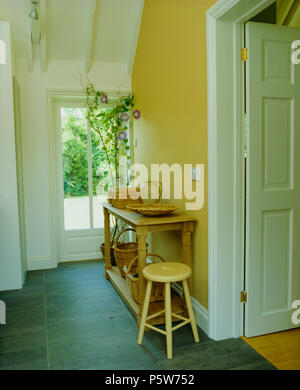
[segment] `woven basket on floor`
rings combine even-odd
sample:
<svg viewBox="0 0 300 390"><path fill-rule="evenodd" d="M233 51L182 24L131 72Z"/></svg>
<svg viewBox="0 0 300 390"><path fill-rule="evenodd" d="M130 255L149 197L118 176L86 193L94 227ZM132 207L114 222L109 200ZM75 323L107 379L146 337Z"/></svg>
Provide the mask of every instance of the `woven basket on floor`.
<svg viewBox="0 0 300 390"><path fill-rule="evenodd" d="M120 209L126 209L126 206L132 204L141 204L142 202L140 191L138 188L117 188L113 189L108 190L108 203L112 205L114 207Z"/></svg>
<svg viewBox="0 0 300 390"><path fill-rule="evenodd" d="M135 302L140 303L139 294L139 283L138 268L137 261L138 257L137 256L131 260L127 268L125 265L124 267L126 278L127 283L130 289L131 295ZM152 282L152 288L151 293L150 302L156 302L164 300L164 283ZM152 256L159 258L161 261L166 262L160 255L154 254L147 254L147 257Z"/></svg>
<svg viewBox="0 0 300 390"><path fill-rule="evenodd" d="M119 269L120 273L123 278L125 278L125 273L123 267L128 265L132 259L136 257L138 254L138 243L136 242L120 243L118 241L121 235L126 232L129 231L134 231L135 233L135 230L131 228L127 228L127 229L122 230L117 236L114 242L114 252L116 263Z"/></svg>

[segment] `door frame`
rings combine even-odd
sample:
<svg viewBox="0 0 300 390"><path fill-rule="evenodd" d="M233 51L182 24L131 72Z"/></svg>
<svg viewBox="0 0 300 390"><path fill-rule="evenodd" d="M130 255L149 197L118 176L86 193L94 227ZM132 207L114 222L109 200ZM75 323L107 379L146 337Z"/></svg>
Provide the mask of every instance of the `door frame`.
<svg viewBox="0 0 300 390"><path fill-rule="evenodd" d="M56 104L62 102L69 102L81 104L85 102L86 94L80 90L47 90L48 126L49 163L50 183L51 192L50 195L50 235L51 257L53 260L53 268L58 266L62 252L60 235L62 234L61 227L61 212L60 201L59 201L61 193L57 180L57 162L59 158L56 145L57 139L57 135ZM116 98L130 93L130 91L122 91L122 93L115 91L105 91L110 98ZM133 140L133 127L131 122L129 129L131 140ZM131 142L131 147L133 150L133 142ZM75 261L71 259L68 261ZM132 161L133 159L133 152L132 155Z"/></svg>
<svg viewBox="0 0 300 390"><path fill-rule="evenodd" d="M207 13L207 50L208 124L208 290L209 336L216 340L243 336L244 314L243 305L240 301L240 293L244 288L244 174L243 131L244 107L244 66L241 60L241 49L244 45L244 24L277 0L219 0Z"/></svg>

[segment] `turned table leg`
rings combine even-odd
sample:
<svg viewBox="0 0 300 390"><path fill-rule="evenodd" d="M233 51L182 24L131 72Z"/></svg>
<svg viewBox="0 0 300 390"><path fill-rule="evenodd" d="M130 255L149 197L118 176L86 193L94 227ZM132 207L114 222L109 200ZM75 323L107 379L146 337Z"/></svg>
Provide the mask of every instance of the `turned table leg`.
<svg viewBox="0 0 300 390"><path fill-rule="evenodd" d="M146 282L143 276L143 270L146 264L147 251L146 250L147 228L145 227L137 227L136 232L137 230L138 250L138 263L139 285L139 298L140 302L139 307L139 313L137 319L137 323L139 327L140 324L141 317L143 310L143 305L145 296L146 286Z"/></svg>
<svg viewBox="0 0 300 390"><path fill-rule="evenodd" d="M105 241L105 260L104 275L106 279L108 279L108 275L106 271L107 269L111 269L112 268L111 261L111 251L110 232L110 215L106 208L104 207L103 206L104 221Z"/></svg>

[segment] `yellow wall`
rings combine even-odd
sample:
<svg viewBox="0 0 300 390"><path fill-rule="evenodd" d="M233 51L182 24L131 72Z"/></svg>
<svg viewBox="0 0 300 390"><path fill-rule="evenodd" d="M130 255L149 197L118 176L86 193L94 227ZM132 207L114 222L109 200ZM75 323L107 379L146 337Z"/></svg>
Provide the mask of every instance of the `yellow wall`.
<svg viewBox="0 0 300 390"><path fill-rule="evenodd" d="M135 162L148 164L155 163L205 164L205 205L202 210L190 212L197 220L196 230L193 236L193 283L192 294L206 309L208 305L208 240L207 217L207 109L206 68L206 12L217 0L145 0L142 22L133 75L133 92L136 98L136 106L142 111L142 118L134 122L134 135L137 140L137 147L135 151ZM155 250L168 259L180 258L180 234L176 232L156 234L154 240ZM184 210L185 200L170 200Z"/></svg>

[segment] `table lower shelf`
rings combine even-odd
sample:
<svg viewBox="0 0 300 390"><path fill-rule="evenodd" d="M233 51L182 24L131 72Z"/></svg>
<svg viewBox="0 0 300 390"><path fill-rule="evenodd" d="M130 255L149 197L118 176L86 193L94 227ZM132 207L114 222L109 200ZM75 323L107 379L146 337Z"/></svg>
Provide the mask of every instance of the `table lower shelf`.
<svg viewBox="0 0 300 390"><path fill-rule="evenodd" d="M110 280L120 295L126 303L133 314L138 318L140 310L140 305L134 301L131 295L130 289L125 279L121 275L118 267L114 267L106 270ZM172 291L172 312L183 316L187 316L184 300L174 293ZM148 315L149 316L158 312L164 309L164 301L156 302L150 303ZM163 313L162 315L154 318L148 321L152 325L162 324L166 321Z"/></svg>

